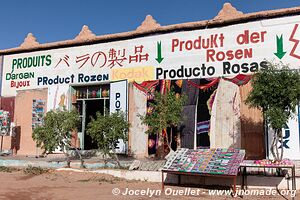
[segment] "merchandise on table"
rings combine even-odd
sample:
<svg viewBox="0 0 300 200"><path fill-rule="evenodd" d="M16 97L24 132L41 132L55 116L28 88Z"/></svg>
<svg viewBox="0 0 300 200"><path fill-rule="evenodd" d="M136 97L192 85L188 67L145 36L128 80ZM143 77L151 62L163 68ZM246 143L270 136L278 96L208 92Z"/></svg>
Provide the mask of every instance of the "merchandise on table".
<svg viewBox="0 0 300 200"><path fill-rule="evenodd" d="M275 166L273 167L282 166L292 166L295 164L290 160L288 159L284 159L280 161L276 161L270 160L264 159L266 160L247 160L243 161L241 165L243 166L244 165L251 167L251 166L255 167L256 166L263 166L270 167Z"/></svg>
<svg viewBox="0 0 300 200"><path fill-rule="evenodd" d="M195 150L182 148L178 150L172 155L168 159L163 169L166 170L185 172L201 173L212 174L236 175L238 173L239 165L243 160L245 155L245 151L240 149L226 149L222 148L212 149L199 149Z"/></svg>

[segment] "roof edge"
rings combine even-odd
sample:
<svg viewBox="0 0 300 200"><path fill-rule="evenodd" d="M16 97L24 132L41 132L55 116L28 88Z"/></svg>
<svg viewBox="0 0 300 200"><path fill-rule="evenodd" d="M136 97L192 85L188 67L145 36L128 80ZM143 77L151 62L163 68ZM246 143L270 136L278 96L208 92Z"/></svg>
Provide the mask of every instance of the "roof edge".
<svg viewBox="0 0 300 200"><path fill-rule="evenodd" d="M210 28L218 26L224 26L232 24L236 24L245 22L258 20L260 19L275 18L283 16L288 16L298 14L300 14L300 5L299 7L287 8L274 10L262 11L258 12L239 15L233 18L217 18L209 20L204 20L200 21L177 24L162 26L158 26L154 28L147 30L137 30L126 32L110 34L103 35L92 37L83 41L77 40L67 40L48 43L40 44L36 46L20 47L13 48L2 50L0 50L0 55L4 55L8 54L28 52L31 51L35 51L52 49L68 47L99 43L108 41L117 40L121 40L130 38L134 38L157 33L169 33L169 32L193 29Z"/></svg>

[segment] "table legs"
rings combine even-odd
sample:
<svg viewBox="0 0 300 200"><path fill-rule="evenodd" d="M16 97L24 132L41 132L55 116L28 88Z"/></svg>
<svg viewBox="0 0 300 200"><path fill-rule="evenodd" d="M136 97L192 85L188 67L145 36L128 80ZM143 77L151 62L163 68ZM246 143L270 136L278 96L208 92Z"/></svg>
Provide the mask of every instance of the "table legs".
<svg viewBox="0 0 300 200"><path fill-rule="evenodd" d="M237 195L236 194L236 176L234 176L233 179L233 196Z"/></svg>
<svg viewBox="0 0 300 200"><path fill-rule="evenodd" d="M243 190L245 186L244 175L244 167L241 167L240 170L241 173L240 174L242 178L241 190L242 188Z"/></svg>
<svg viewBox="0 0 300 200"><path fill-rule="evenodd" d="M292 169L292 190L295 191L296 191L296 180L295 169L295 165ZM295 197L291 198L294 199L294 198Z"/></svg>
<svg viewBox="0 0 300 200"><path fill-rule="evenodd" d="M164 172L162 172L162 191L164 191ZM181 176L182 175L178 174L178 185L182 184L181 183Z"/></svg>
<svg viewBox="0 0 300 200"><path fill-rule="evenodd" d="M246 167L241 167L241 174L242 180L241 189L245 190L246 188L247 190L247 174Z"/></svg>
<svg viewBox="0 0 300 200"><path fill-rule="evenodd" d="M293 167L292 170L292 190L296 190L296 180L295 171L295 167Z"/></svg>

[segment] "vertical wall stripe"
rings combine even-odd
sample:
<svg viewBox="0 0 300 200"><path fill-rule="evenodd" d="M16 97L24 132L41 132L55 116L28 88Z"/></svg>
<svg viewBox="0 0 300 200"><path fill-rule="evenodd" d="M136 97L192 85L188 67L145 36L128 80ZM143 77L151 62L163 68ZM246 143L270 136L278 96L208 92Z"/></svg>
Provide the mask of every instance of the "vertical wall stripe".
<svg viewBox="0 0 300 200"><path fill-rule="evenodd" d="M299 128L298 127L299 141L299 152L300 150L300 102L299 100L298 107L298 126Z"/></svg>
<svg viewBox="0 0 300 200"><path fill-rule="evenodd" d="M0 56L0 96L2 96L2 86L3 74L3 70L4 56L2 56L4 55Z"/></svg>

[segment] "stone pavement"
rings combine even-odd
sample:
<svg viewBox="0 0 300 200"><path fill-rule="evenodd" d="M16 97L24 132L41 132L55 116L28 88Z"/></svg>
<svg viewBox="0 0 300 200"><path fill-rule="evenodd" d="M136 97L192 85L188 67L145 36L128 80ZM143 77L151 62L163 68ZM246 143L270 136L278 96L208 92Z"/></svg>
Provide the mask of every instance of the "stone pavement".
<svg viewBox="0 0 300 200"><path fill-rule="evenodd" d="M51 154L46 157L38 157L31 156L33 157L23 156L0 156L0 166L23 167L25 167L29 165L34 166L48 168L61 168L66 166L67 164L64 154ZM165 160L158 160L145 158L137 160L132 159L134 158L120 156L120 160L121 166L126 169L144 171L160 171L163 166L164 166ZM113 160L109 160L105 165L105 163L101 156L97 155L91 156L84 155L84 163L87 169L108 168L118 168L116 162ZM78 157L74 156L71 159L71 168L80 168L80 161ZM296 176L300 177L300 160L294 161L296 166Z"/></svg>
<svg viewBox="0 0 300 200"><path fill-rule="evenodd" d="M66 157L62 154L50 154L46 157L39 157L31 156L32 157L25 156L0 156L0 166L15 167L24 167L31 166L47 168L61 168L67 166ZM105 163L101 156L96 156L90 157L85 155L83 159L84 160L84 164L87 169L108 168L118 168L117 164L115 160L109 159L107 163ZM163 166L166 160L152 160L145 158L139 160L139 164L136 170L147 171L159 171ZM128 157L119 156L120 162L122 167L128 169L135 159ZM78 157L73 156L71 159L71 168L80 168L81 161Z"/></svg>

